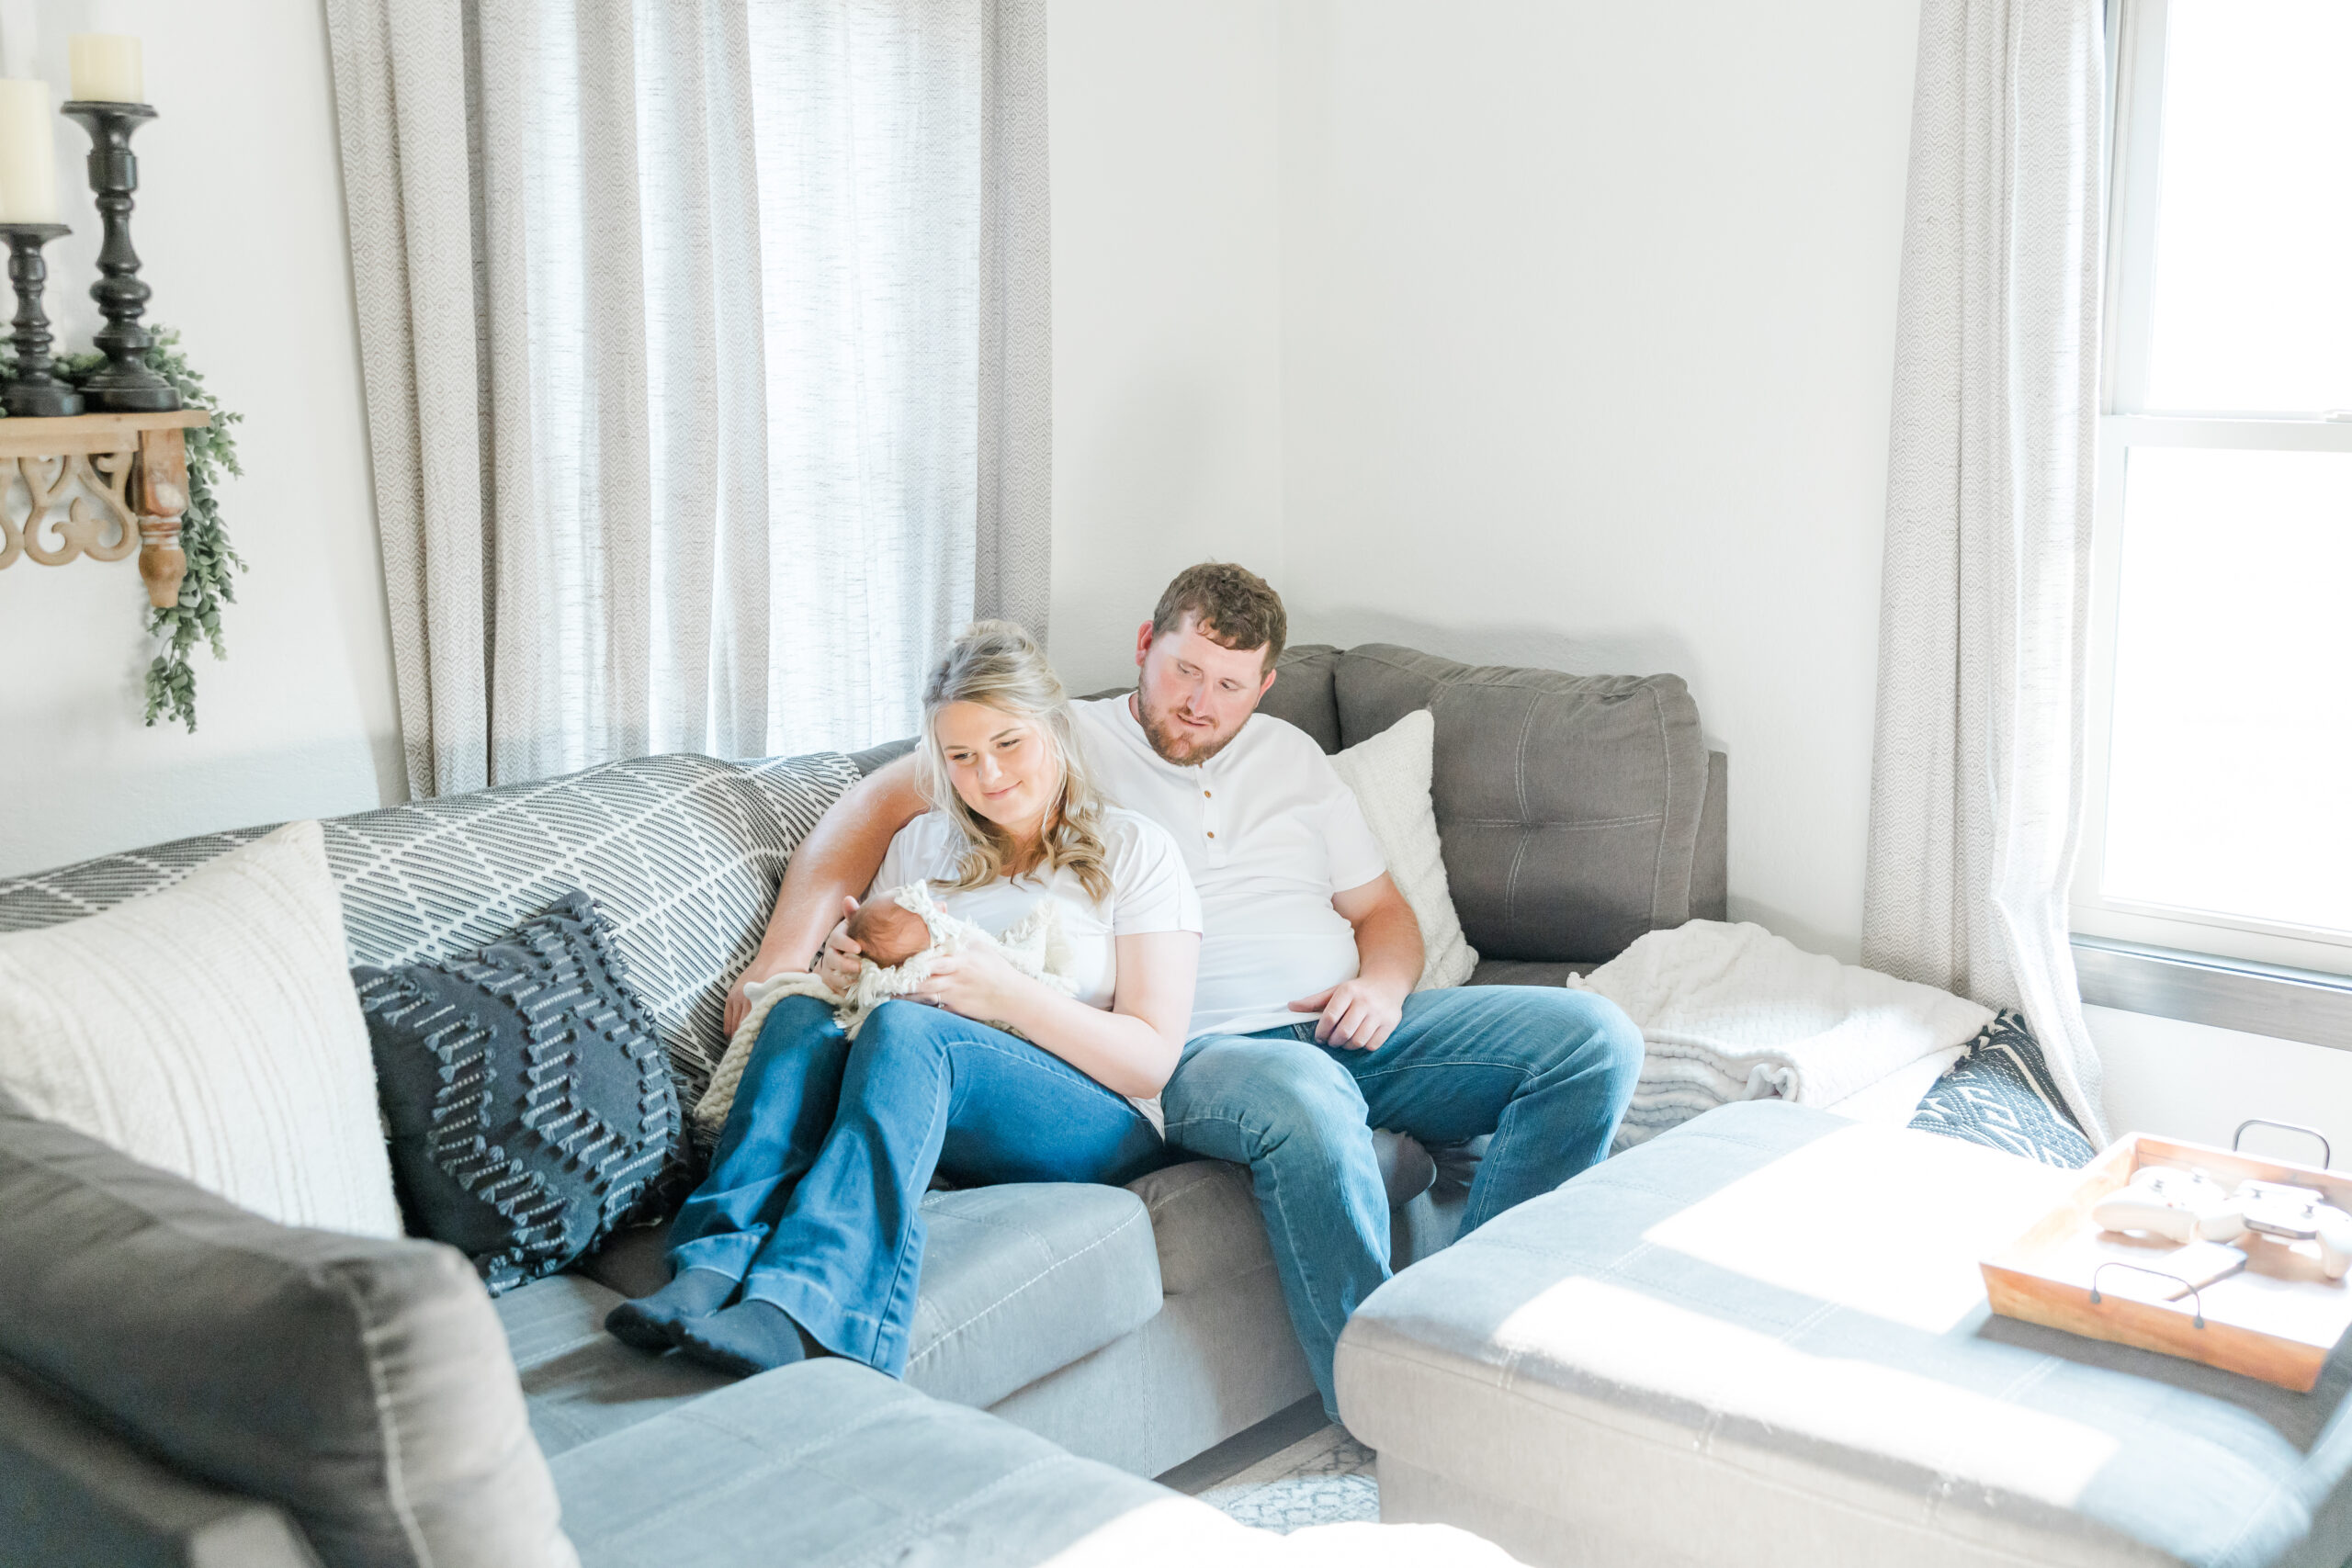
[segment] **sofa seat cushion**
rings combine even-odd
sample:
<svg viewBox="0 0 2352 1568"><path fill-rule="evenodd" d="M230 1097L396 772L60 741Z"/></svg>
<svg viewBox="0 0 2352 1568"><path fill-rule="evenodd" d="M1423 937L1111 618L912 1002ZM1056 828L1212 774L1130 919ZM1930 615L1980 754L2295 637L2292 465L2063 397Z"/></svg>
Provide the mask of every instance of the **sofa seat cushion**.
<svg viewBox="0 0 2352 1568"><path fill-rule="evenodd" d="M1159 1313L1163 1285L1146 1201L1133 1191L1102 1185L1014 1184L928 1193L922 1206L927 1235L906 1374L909 1383L944 1400L983 1406L1130 1332ZM667 1224L628 1231L582 1266L593 1279L628 1297L649 1295L669 1280Z"/></svg>
<svg viewBox="0 0 2352 1568"><path fill-rule="evenodd" d="M647 1420L735 1381L675 1353L650 1355L624 1345L603 1329L605 1316L622 1298L616 1292L579 1274L563 1273L536 1280L497 1298L494 1304L502 1321L525 1397L532 1431L543 1454L553 1456Z"/></svg>
<svg viewBox="0 0 2352 1568"><path fill-rule="evenodd" d="M1239 1276L1273 1267L1246 1167L1222 1161L1200 1159L1165 1167L1128 1185L1148 1208L1159 1279L1167 1296L1211 1292Z"/></svg>
<svg viewBox="0 0 2352 1568"><path fill-rule="evenodd" d="M1976 1260L2011 1240L2077 1179L2075 1174L1909 1129L1871 1125L1774 1100L1716 1109L1508 1213L1370 1296L1348 1325L1338 1356L1339 1404L1351 1430L1382 1454L1385 1516L1468 1523L1521 1555L1679 1562L2147 1563L2335 1566L2352 1551L2352 1355L2337 1355L2309 1395L2177 1359L1991 1315Z"/></svg>
<svg viewBox="0 0 2352 1568"><path fill-rule="evenodd" d="M748 1379L600 1441L571 1450L554 1461L566 1522L591 1568L735 1568L739 1565L990 1564L1040 1562L1106 1522L1170 1495L1153 1483L1062 1452L1042 1438L969 1408L936 1400L856 1363L828 1358Z"/></svg>
<svg viewBox="0 0 2352 1568"><path fill-rule="evenodd" d="M1074 1183L1002 1185L927 1195L923 1208L929 1234L906 1376L911 1385L944 1400L985 1407L1027 1383L1130 1332L1159 1312L1163 1292L1148 1211L1139 1197L1120 1188Z"/></svg>
<svg viewBox="0 0 2352 1568"><path fill-rule="evenodd" d="M856 1363L825 1359L765 1372L555 1461L567 1524L582 1545L582 1568L1514 1568L1492 1545L1453 1529L1355 1524L1318 1527L1289 1535L1246 1528L1211 1506L1101 1462L1071 1455L1041 1437L980 1411L933 1399Z"/></svg>

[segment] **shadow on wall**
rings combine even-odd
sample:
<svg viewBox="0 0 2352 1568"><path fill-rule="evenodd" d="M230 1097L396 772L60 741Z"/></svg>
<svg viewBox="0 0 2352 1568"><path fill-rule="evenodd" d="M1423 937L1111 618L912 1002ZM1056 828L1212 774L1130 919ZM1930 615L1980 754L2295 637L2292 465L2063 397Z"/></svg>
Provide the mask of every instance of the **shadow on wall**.
<svg viewBox="0 0 2352 1568"><path fill-rule="evenodd" d="M291 750L176 759L168 767L137 768L51 761L34 780L0 771L0 785L18 806L0 818L0 875L18 874L194 835L309 818L332 817L401 802L408 796L398 738L365 744L354 739Z"/></svg>

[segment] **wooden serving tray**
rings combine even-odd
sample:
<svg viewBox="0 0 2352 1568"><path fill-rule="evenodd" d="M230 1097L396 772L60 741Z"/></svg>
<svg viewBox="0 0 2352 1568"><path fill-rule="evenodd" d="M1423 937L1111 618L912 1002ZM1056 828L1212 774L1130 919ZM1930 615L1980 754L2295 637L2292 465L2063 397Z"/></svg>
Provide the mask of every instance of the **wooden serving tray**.
<svg viewBox="0 0 2352 1568"><path fill-rule="evenodd" d="M2183 1358L2308 1393L2314 1386L2325 1361L2352 1322L2352 1277L2331 1282L2320 1269L2316 1242L2290 1244L2250 1234L2235 1245L2249 1257L2244 1270L2203 1287L2196 1295L2146 1274L2111 1268L2099 1276L2098 1303L2093 1302L2092 1277L2098 1265L2114 1261L2161 1269L2178 1247L2168 1241L2105 1231L2088 1217L2092 1207L2146 1165L2200 1169L2230 1187L2247 1179L2266 1179L2321 1190L2331 1203L2352 1212L2352 1176L2132 1133L2114 1143L2086 1168L2067 1198L2003 1251L1980 1264L1993 1311L2014 1318Z"/></svg>

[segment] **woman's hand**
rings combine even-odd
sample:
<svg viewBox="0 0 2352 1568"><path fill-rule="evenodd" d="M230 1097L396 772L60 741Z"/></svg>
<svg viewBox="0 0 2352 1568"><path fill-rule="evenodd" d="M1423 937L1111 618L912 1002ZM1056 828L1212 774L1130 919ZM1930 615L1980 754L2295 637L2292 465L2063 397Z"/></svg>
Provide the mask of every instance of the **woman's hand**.
<svg viewBox="0 0 2352 1568"><path fill-rule="evenodd" d="M1006 1019L1017 1005L1016 999L1023 987L1046 988L1022 974L997 952L982 949L968 949L961 953L939 956L933 961L930 977L911 994L916 999L930 1002L978 1021L986 1022Z"/></svg>

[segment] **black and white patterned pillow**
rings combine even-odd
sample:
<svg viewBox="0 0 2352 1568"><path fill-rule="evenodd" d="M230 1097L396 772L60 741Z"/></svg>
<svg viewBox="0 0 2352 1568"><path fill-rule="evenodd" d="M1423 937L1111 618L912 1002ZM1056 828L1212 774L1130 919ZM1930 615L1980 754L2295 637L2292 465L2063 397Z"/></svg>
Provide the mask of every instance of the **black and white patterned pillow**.
<svg viewBox="0 0 2352 1568"><path fill-rule="evenodd" d="M831 803L861 776L853 760L836 752L733 764L687 753L633 759L572 774L359 813L322 822L330 866L341 893L349 962L385 968L481 948L576 888L592 896L611 923L614 943L667 1049L682 1104L695 1103L726 1046L722 1015L727 987L758 945L789 854ZM269 829L263 827L185 840L0 882L0 931L41 927L96 912L175 882L197 865Z"/></svg>
<svg viewBox="0 0 2352 1568"><path fill-rule="evenodd" d="M411 1233L451 1244L469 1256L492 1295L564 1269L610 1234L641 1203L681 1146L683 1118L665 1053L651 1019L631 992L602 915L587 896L575 893L480 952L390 968L357 966L352 973L369 1034L394 1177Z"/></svg>
<svg viewBox="0 0 2352 1568"><path fill-rule="evenodd" d="M2086 1166L2097 1152L2066 1107L2039 1045L2021 1013L2005 1009L1970 1043L1963 1055L1928 1089L1909 1125L2065 1168Z"/></svg>

